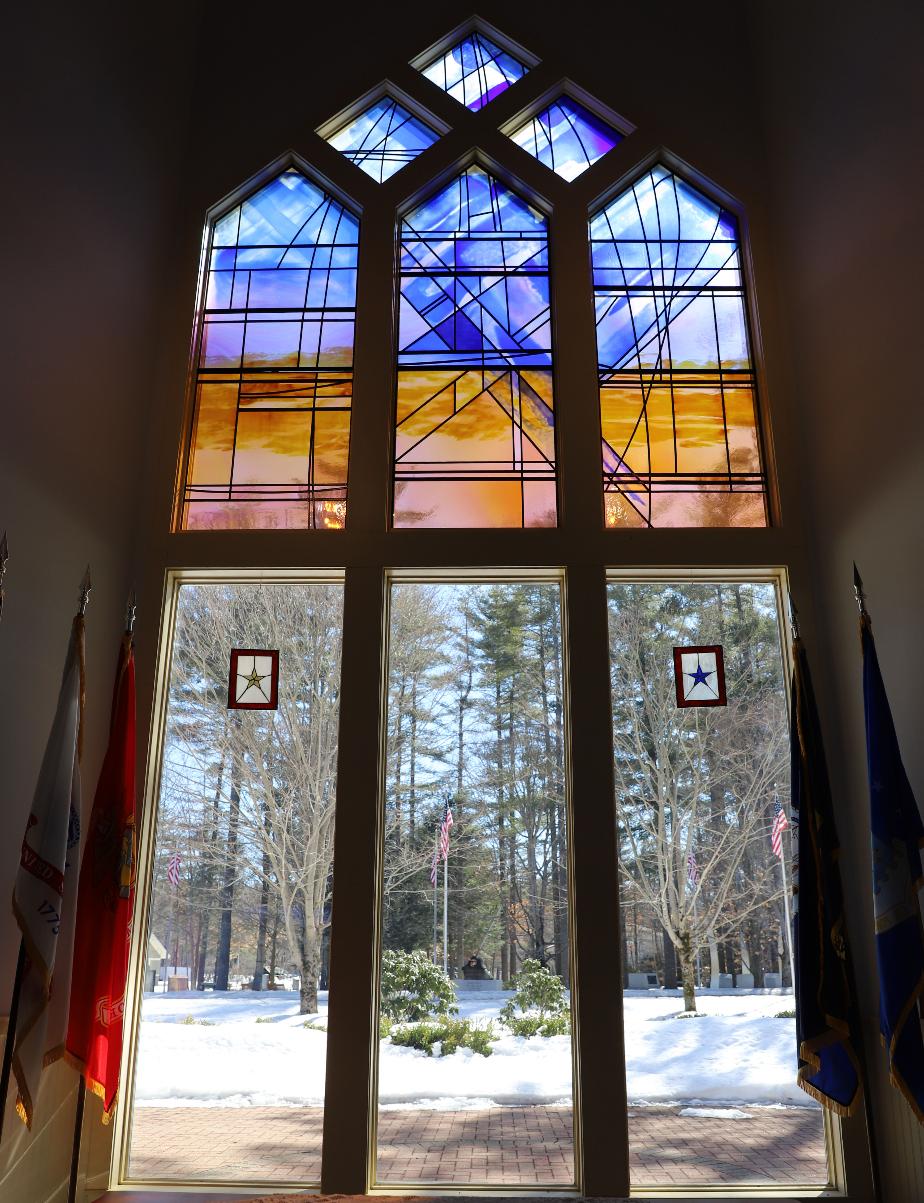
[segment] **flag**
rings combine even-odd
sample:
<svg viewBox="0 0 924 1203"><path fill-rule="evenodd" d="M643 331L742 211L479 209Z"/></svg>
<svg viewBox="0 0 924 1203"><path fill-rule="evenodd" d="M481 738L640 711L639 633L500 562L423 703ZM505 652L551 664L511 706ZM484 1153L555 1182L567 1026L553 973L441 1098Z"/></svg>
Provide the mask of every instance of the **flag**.
<svg viewBox="0 0 924 1203"><path fill-rule="evenodd" d="M699 872L695 852L691 851L688 856L687 860L688 878L689 883L695 887L698 883L699 879Z"/></svg>
<svg viewBox="0 0 924 1203"><path fill-rule="evenodd" d="M870 804L875 925L880 995L880 1031L889 1056L891 1081L905 1097L919 1121L924 1123L924 1043L921 1026L921 1010L924 997L924 938L918 892L923 884L921 849L924 844L924 826L904 768L867 613L860 618L863 655L863 681Z"/></svg>
<svg viewBox="0 0 924 1203"><path fill-rule="evenodd" d="M432 886L436 887L438 876L439 852L435 850L432 859L430 875L430 881Z"/></svg>
<svg viewBox="0 0 924 1203"><path fill-rule="evenodd" d="M793 937L796 1021L799 1062L797 1080L800 1087L825 1106L840 1115L853 1113L861 1092L854 1009L851 997L848 951L838 863L839 848L822 738L806 656L800 638L794 641L791 748L792 768L792 821L797 837L793 869Z"/></svg>
<svg viewBox="0 0 924 1203"><path fill-rule="evenodd" d="M80 802L80 762L84 690L84 619L80 613L74 618L59 696L21 848L21 858L13 893L13 912L22 935L26 956L19 994L19 1011L11 1065L18 1086L16 1108L20 1118L31 1128L42 1069L65 1052L77 881Z"/></svg>
<svg viewBox="0 0 924 1203"><path fill-rule="evenodd" d="M781 801L776 800L774 818L771 831L771 843L773 852L779 860L783 860L782 841L782 833L790 827Z"/></svg>
<svg viewBox="0 0 924 1203"><path fill-rule="evenodd" d="M123 1039L124 991L127 978L135 862L135 671L131 635L123 636L114 687L109 740L95 796L81 868L74 948L74 969L67 1040L67 1056L83 1074L88 1089L103 1099L103 1123L108 1123L116 1097Z"/></svg>
<svg viewBox="0 0 924 1203"><path fill-rule="evenodd" d="M179 886L181 859L179 851L174 851L171 856L168 863L167 875L169 884L175 888Z"/></svg>
<svg viewBox="0 0 924 1203"><path fill-rule="evenodd" d="M451 807L447 801L440 830L439 841L439 849L441 858L446 862L448 859L448 854L450 839L450 830L453 825L453 817Z"/></svg>

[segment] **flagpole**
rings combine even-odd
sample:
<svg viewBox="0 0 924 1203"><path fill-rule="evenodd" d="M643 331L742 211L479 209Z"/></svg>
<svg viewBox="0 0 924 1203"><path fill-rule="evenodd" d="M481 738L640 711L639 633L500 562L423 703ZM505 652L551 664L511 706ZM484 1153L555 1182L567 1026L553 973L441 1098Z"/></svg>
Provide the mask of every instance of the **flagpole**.
<svg viewBox="0 0 924 1203"><path fill-rule="evenodd" d="M432 881L433 889L433 961L434 965L438 964L438 875L439 853L439 829L437 828L435 835L435 842Z"/></svg>
<svg viewBox="0 0 924 1203"><path fill-rule="evenodd" d="M25 968L26 954L24 939L20 939L20 943L5 1040L2 1067L0 1074L0 1142L2 1142L2 1136L16 1031L22 980Z"/></svg>
<svg viewBox="0 0 924 1203"><path fill-rule="evenodd" d="M780 865L783 887L783 898L786 948L788 955L792 988L795 995L795 984L793 958L792 933L788 886L783 847L781 845Z"/></svg>
<svg viewBox="0 0 924 1203"><path fill-rule="evenodd" d="M448 974L448 854L443 857L444 870L443 881L443 967L444 974Z"/></svg>

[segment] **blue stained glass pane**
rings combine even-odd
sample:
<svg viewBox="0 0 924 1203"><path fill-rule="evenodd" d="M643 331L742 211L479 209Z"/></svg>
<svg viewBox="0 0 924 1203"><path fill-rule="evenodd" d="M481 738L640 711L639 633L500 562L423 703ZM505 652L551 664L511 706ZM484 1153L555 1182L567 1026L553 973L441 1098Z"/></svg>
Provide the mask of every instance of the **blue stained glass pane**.
<svg viewBox="0 0 924 1203"><path fill-rule="evenodd" d="M473 111L477 111L527 73L528 67L509 52L502 49L482 34L475 31L423 69L423 74L448 94Z"/></svg>
<svg viewBox="0 0 924 1203"><path fill-rule="evenodd" d="M392 98L384 96L328 139L333 146L374 179L382 183L438 140L439 135L418 117L414 116Z"/></svg>
<svg viewBox="0 0 924 1203"><path fill-rule="evenodd" d="M615 146L621 139L621 135L607 123L567 96L563 95L510 134L512 140L545 165L567 180L574 179Z"/></svg>

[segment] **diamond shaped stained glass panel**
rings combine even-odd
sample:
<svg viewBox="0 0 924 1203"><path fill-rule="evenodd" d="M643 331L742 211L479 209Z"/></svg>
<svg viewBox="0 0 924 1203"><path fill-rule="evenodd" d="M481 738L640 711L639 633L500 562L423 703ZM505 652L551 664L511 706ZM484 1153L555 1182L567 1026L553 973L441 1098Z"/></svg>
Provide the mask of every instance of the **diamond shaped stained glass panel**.
<svg viewBox="0 0 924 1203"><path fill-rule="evenodd" d="M413 115L391 97L385 95L327 139L331 144L375 180L384 182L438 140L439 135L419 118Z"/></svg>
<svg viewBox="0 0 924 1203"><path fill-rule="evenodd" d="M565 179L572 180L612 149L621 139L622 135L611 126L569 97L563 95L511 133L510 138L537 159Z"/></svg>
<svg viewBox="0 0 924 1203"><path fill-rule="evenodd" d="M498 46L478 31L473 31L448 51L423 69L422 73L443 90L471 110L478 111L528 72L529 68L512 54Z"/></svg>

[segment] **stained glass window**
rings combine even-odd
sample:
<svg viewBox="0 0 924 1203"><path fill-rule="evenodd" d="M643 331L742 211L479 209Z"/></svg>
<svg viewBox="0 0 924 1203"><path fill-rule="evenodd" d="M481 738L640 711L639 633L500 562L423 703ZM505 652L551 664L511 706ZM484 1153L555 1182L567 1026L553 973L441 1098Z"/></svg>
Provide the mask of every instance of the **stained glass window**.
<svg viewBox="0 0 924 1203"><path fill-rule="evenodd" d="M663 166L658 165L593 218L591 226L603 443L603 466L606 524L612 527L632 526L717 527L766 525L765 482L759 451L754 372L750 353L736 219L731 214Z"/></svg>
<svg viewBox="0 0 924 1203"><path fill-rule="evenodd" d="M211 225L205 299L199 322L195 414L184 499L184 528L300 528L343 527L345 517L358 237L358 219L298 171L288 169Z"/></svg>
<svg viewBox="0 0 924 1203"><path fill-rule="evenodd" d="M433 144L440 136L422 120L412 114L395 100L386 94L327 139L330 143L375 180L383 182Z"/></svg>
<svg viewBox="0 0 924 1203"><path fill-rule="evenodd" d="M621 135L612 126L566 95L562 95L509 134L512 140L541 162L568 181L575 178L614 147L621 139Z"/></svg>
<svg viewBox="0 0 924 1203"><path fill-rule="evenodd" d="M547 223L543 216L482 169L473 165L405 217L401 230L401 256L394 525L398 526L469 527L555 526L556 499Z"/></svg>
<svg viewBox="0 0 924 1203"><path fill-rule="evenodd" d="M473 111L479 110L528 72L528 66L478 31L473 31L423 69L423 74L448 94Z"/></svg>

